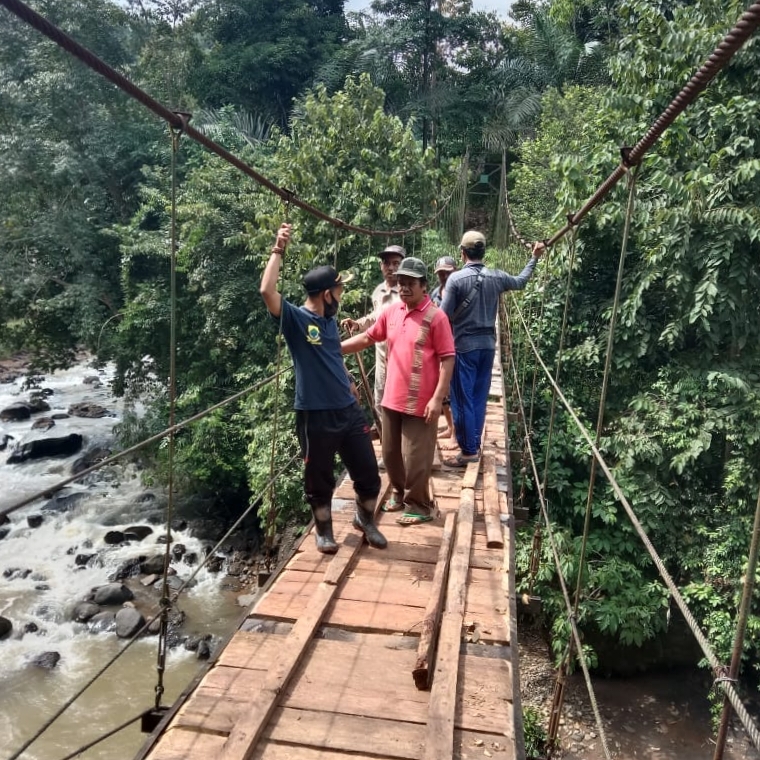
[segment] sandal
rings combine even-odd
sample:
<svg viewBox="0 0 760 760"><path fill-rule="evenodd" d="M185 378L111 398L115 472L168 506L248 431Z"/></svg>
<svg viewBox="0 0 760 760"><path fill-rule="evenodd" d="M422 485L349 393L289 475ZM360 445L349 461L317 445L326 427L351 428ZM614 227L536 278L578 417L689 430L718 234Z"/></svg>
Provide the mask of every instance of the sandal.
<svg viewBox="0 0 760 760"><path fill-rule="evenodd" d="M480 457L477 454L473 455L468 455L458 454L454 457L442 460L442 464L447 467L460 468L466 467L468 464L478 462Z"/></svg>
<svg viewBox="0 0 760 760"><path fill-rule="evenodd" d="M402 511L405 506L403 502L403 499L395 494L392 494L390 498L381 506L381 511L386 512L395 512Z"/></svg>
<svg viewBox="0 0 760 760"><path fill-rule="evenodd" d="M430 513L425 514L406 512L403 515L396 519L396 523L403 526L416 525L433 521L434 517Z"/></svg>

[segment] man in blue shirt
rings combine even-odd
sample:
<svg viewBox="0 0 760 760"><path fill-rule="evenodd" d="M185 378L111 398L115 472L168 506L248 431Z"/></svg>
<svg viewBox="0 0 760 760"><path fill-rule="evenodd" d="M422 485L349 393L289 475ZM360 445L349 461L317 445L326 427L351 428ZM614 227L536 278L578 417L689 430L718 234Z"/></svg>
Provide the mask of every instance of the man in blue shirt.
<svg viewBox="0 0 760 760"><path fill-rule="evenodd" d="M505 291L523 289L533 274L537 262L544 250L543 242L534 244L531 258L521 273L515 276L485 267L483 260L486 248L485 236L481 233L472 229L464 233L460 246L464 268L450 274L446 283L441 308L451 319L456 351L456 360L450 391L455 434L461 452L443 463L449 466L463 466L479 458L482 433L485 421L486 407L496 346L495 323L500 296Z"/></svg>
<svg viewBox="0 0 760 760"><path fill-rule="evenodd" d="M304 490L315 521L317 550L331 555L339 549L333 535L331 513L332 496L335 487L334 458L338 454L352 478L356 495L356 512L353 523L355 528L362 530L371 546L385 549L387 542L374 523L374 514L380 487L380 479L367 421L355 397L351 382L342 359L336 315L345 284L351 278L337 272L332 266L319 266L307 272L303 281L307 296L305 303L298 307L283 299L276 289L282 258L290 238L291 225L282 224L262 277L260 292L271 315L281 321L281 330L293 358L296 381L295 409L297 433L304 461Z"/></svg>

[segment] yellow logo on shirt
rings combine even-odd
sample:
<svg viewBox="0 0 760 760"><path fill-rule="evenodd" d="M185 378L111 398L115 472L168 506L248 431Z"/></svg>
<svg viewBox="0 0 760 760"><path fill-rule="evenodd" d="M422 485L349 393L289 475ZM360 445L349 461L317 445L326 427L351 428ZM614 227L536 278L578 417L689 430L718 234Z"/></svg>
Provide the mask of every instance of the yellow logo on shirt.
<svg viewBox="0 0 760 760"><path fill-rule="evenodd" d="M306 332L306 338L308 343L314 345L322 345L321 334L318 326L314 325L308 325Z"/></svg>

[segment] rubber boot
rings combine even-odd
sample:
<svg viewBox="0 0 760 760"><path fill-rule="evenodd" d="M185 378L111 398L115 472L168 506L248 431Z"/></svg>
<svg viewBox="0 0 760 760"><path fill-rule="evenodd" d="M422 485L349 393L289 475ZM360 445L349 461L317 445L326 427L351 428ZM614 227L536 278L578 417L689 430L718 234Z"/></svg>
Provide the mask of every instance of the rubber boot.
<svg viewBox="0 0 760 760"><path fill-rule="evenodd" d="M375 524L374 519L374 515L377 499L369 499L362 501L356 499L356 512L353 521L353 527L363 532L369 544L374 548L383 549L387 547L387 540L379 530Z"/></svg>
<svg viewBox="0 0 760 760"><path fill-rule="evenodd" d="M317 550L324 554L334 554L338 551L339 547L334 539L332 526L331 509L329 505L312 507L312 512L315 524L315 534Z"/></svg>

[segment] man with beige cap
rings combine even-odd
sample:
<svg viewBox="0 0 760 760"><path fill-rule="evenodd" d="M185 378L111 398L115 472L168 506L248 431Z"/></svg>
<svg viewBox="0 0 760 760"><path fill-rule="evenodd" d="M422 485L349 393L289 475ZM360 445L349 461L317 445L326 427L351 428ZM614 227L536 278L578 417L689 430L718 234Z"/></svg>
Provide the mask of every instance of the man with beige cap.
<svg viewBox="0 0 760 760"><path fill-rule="evenodd" d="M464 233L460 245L463 267L448 277L441 307L451 321L456 349L456 358L450 392L455 434L461 452L443 463L449 466L461 467L479 458L482 433L485 421L486 407L496 346L495 323L500 296L505 291L523 289L533 274L537 262L544 250L544 243L534 243L531 259L517 277L485 266L483 260L486 248L485 236L479 231L471 230Z"/></svg>
<svg viewBox="0 0 760 760"><path fill-rule="evenodd" d="M348 318L341 321L341 328L351 333L366 331L375 324L380 313L387 307L400 301L396 273L402 260L406 257L406 250L400 245L387 245L380 253L380 266L383 276L383 280L374 290L371 297L373 310L368 314L356 320ZM375 343L375 360L374 397L376 410L381 413L380 405L383 395L387 370L387 347L385 342Z"/></svg>

